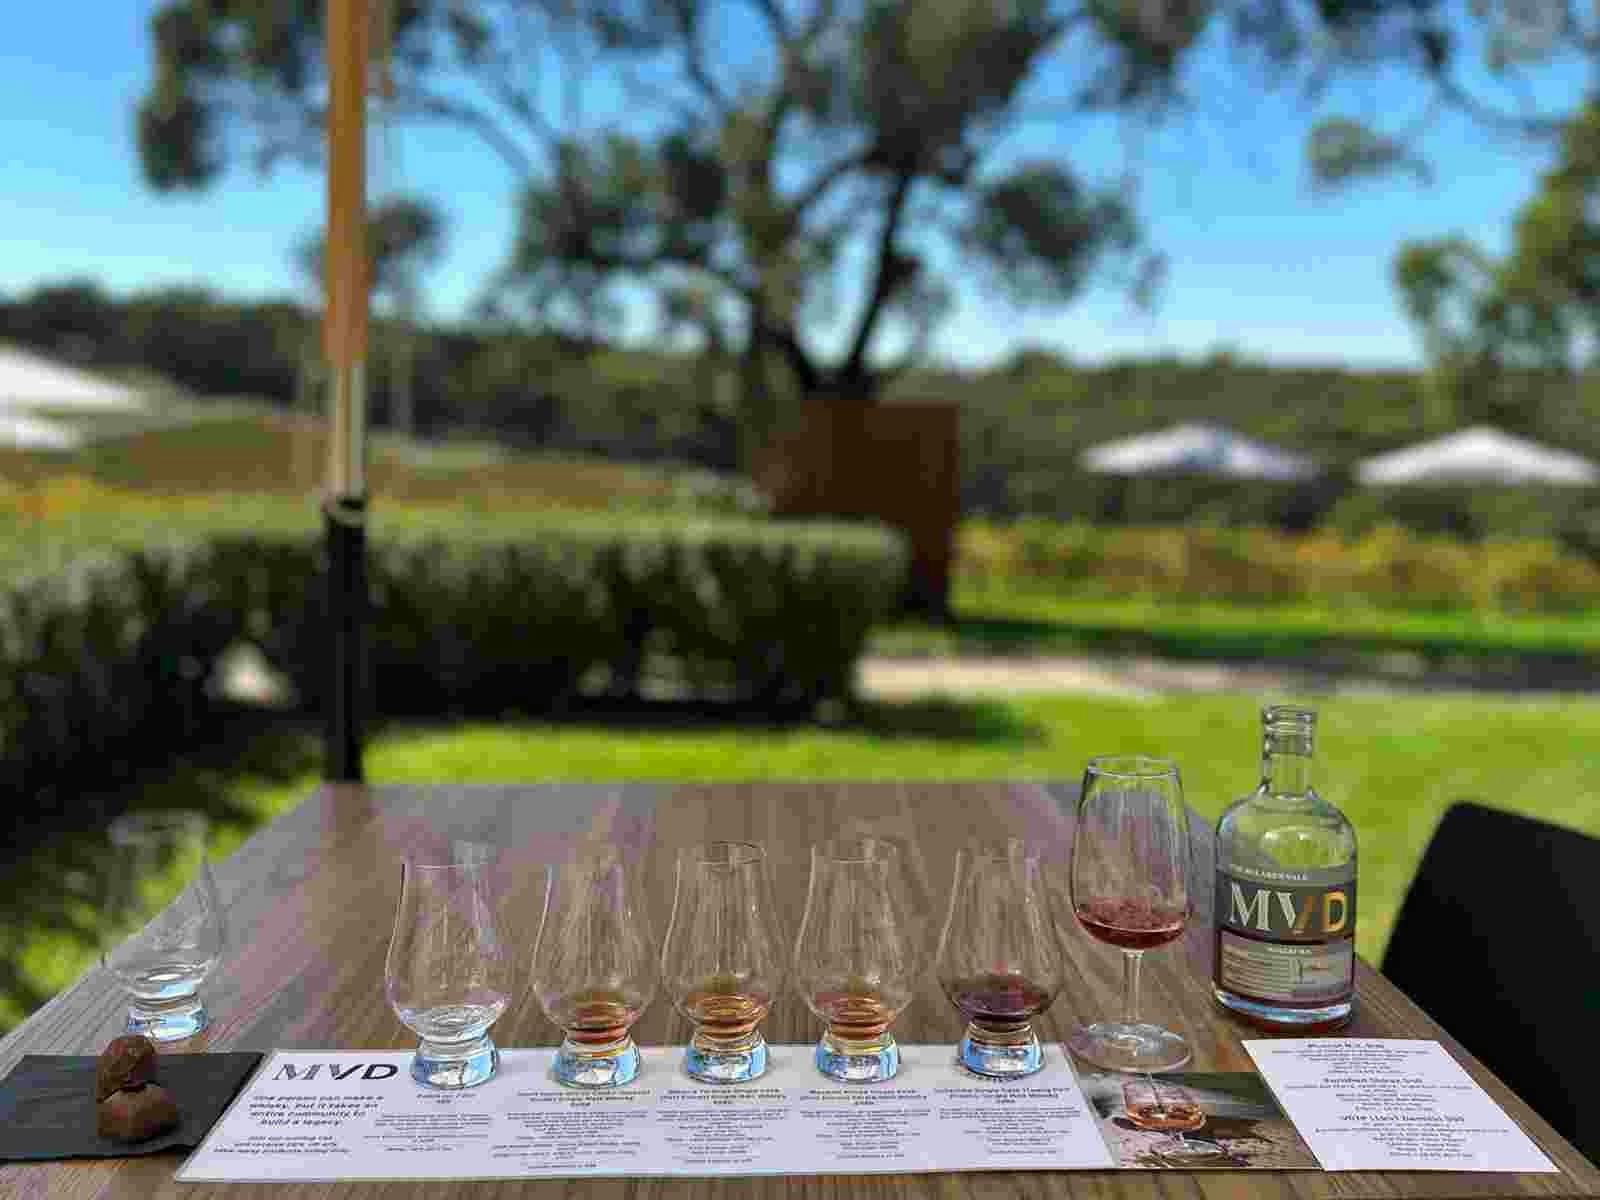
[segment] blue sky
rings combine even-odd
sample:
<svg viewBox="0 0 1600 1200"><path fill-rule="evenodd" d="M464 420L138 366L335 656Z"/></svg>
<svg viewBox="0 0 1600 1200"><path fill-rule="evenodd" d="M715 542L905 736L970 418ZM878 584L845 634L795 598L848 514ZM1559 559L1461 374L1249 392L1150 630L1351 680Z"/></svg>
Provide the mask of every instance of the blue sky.
<svg viewBox="0 0 1600 1200"><path fill-rule="evenodd" d="M1509 216L1535 185L1541 157L1488 139L1458 121L1442 121L1428 142L1437 177L1429 187L1398 179L1329 197L1312 192L1301 152L1308 116L1286 95L1219 107L1146 140L1141 210L1149 235L1171 260L1168 280L1156 310L1142 315L1117 290L1098 289L1060 311L1017 313L976 294L965 296L933 346L939 358L976 366L1025 346L1049 348L1083 361L1174 353L1196 356L1224 346L1254 360L1413 365L1418 350L1389 283L1389 262L1400 241L1460 230L1494 247L1503 245ZM231 296L307 295L289 262L294 240L321 217L321 178L293 168L260 179L249 167L236 168L207 193L174 197L153 194L140 181L131 115L150 74L147 21L158 0L82 0L78 4L13 5L0 56L0 291L11 295L45 281L87 276L118 292L166 284L202 284ZM428 308L439 318L458 317L509 246L514 179L501 163L453 132L405 133L391 175L440 203L450 222L447 258L428 279ZM1116 171L1123 160L1110 128L1031 126L1014 147L1018 155L1067 153L1087 173ZM1401 81L1383 80L1337 97L1347 111L1385 114L1413 109L1420 98ZM1575 94L1575 81L1557 75L1546 95ZM1220 58L1204 70L1227 71Z"/></svg>

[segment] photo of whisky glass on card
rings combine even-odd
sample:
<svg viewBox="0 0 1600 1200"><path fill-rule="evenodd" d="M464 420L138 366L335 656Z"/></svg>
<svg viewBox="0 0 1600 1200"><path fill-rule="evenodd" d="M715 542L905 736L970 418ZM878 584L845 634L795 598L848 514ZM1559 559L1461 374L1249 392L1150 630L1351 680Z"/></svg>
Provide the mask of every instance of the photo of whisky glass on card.
<svg viewBox="0 0 1600 1200"><path fill-rule="evenodd" d="M1144 1074L1128 1078L1123 1084L1124 1109L1128 1121L1140 1130L1170 1135L1151 1149L1161 1160L1177 1165L1190 1160L1208 1160L1227 1153L1214 1141L1185 1137L1204 1128L1207 1123L1207 1114L1202 1106L1187 1089L1176 1083Z"/></svg>

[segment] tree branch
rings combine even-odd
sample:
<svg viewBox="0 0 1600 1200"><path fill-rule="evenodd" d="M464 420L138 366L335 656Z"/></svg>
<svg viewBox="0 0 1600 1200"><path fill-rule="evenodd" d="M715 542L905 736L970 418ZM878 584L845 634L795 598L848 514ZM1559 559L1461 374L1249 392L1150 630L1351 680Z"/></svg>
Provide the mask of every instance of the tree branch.
<svg viewBox="0 0 1600 1200"><path fill-rule="evenodd" d="M811 394L819 391L822 381L820 373L793 331L770 322L758 308L752 311L752 337L772 345L782 353L796 377L804 393Z"/></svg>
<svg viewBox="0 0 1600 1200"><path fill-rule="evenodd" d="M834 23L837 11L837 0L817 0L816 7L800 40L807 46L814 44Z"/></svg>
<svg viewBox="0 0 1600 1200"><path fill-rule="evenodd" d="M1566 121L1557 117L1521 116L1505 112L1487 104L1470 94L1457 80L1441 74L1436 77L1436 84L1444 101L1459 108L1474 120L1499 131L1530 138L1558 138L1566 126Z"/></svg>
<svg viewBox="0 0 1600 1200"><path fill-rule="evenodd" d="M796 220L801 217L826 194L831 187L853 170L865 166L868 160L868 151L858 151L834 162L822 170L789 206Z"/></svg>
<svg viewBox="0 0 1600 1200"><path fill-rule="evenodd" d="M489 146L513 172L523 179L534 175L534 160L487 114L470 104L421 92L398 94L395 107L416 117L439 120L459 125L473 132Z"/></svg>
<svg viewBox="0 0 1600 1200"><path fill-rule="evenodd" d="M692 128L701 124L705 118L704 113L683 97L675 95L658 85L648 83L631 70L623 70L621 79L625 93L639 100L672 107L687 127Z"/></svg>
<svg viewBox="0 0 1600 1200"><path fill-rule="evenodd" d="M766 18L775 38L780 44L787 46L794 40L793 33L786 16L783 12L778 0L751 0L754 8Z"/></svg>
<svg viewBox="0 0 1600 1200"><path fill-rule="evenodd" d="M541 114L529 91L513 82L515 66L499 54L484 59L480 78L482 85L499 105L520 120L533 136L552 147L558 146L562 139L560 131Z"/></svg>
<svg viewBox="0 0 1600 1200"><path fill-rule="evenodd" d="M853 383L865 376L865 358L872 336L894 283L892 268L895 259L894 248L901 217L913 179L911 174L902 174L897 177L890 195L883 227L878 240L876 272L873 286L848 358L840 371L840 377Z"/></svg>
<svg viewBox="0 0 1600 1200"><path fill-rule="evenodd" d="M680 10L682 15L678 23L678 30L682 44L685 70L690 80L707 99L723 114L729 114L734 106L719 87L707 67L699 35L698 25L691 12L691 6L686 6Z"/></svg>

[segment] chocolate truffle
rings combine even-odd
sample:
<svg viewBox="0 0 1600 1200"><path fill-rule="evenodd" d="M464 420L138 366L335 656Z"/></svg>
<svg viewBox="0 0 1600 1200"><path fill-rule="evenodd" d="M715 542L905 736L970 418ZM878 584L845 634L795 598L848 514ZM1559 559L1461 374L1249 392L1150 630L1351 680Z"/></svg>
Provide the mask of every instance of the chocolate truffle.
<svg viewBox="0 0 1600 1200"><path fill-rule="evenodd" d="M98 1059L96 1101L104 1101L119 1089L139 1087L154 1080L157 1058L154 1043L145 1036L129 1035L113 1039Z"/></svg>
<svg viewBox="0 0 1600 1200"><path fill-rule="evenodd" d="M175 1101L165 1089L153 1082L136 1088L119 1090L97 1105L97 1129L100 1135L124 1142L144 1141L177 1125L179 1116Z"/></svg>

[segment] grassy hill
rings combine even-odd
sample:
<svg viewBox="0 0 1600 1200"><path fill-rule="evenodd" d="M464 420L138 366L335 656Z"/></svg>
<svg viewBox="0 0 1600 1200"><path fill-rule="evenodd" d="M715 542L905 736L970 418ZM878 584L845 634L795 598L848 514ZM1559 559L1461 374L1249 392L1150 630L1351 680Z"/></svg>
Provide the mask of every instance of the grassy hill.
<svg viewBox="0 0 1600 1200"><path fill-rule="evenodd" d="M70 454L0 449L0 578L49 572L86 550L136 545L189 532L235 529L314 529L328 450L327 433L320 423L255 407L237 407L180 424L163 420L97 440ZM729 486L705 473L559 456L518 455L486 443L425 444L382 435L374 440L369 457L369 487L377 529L389 520L514 521L552 510L599 510L717 504Z"/></svg>

